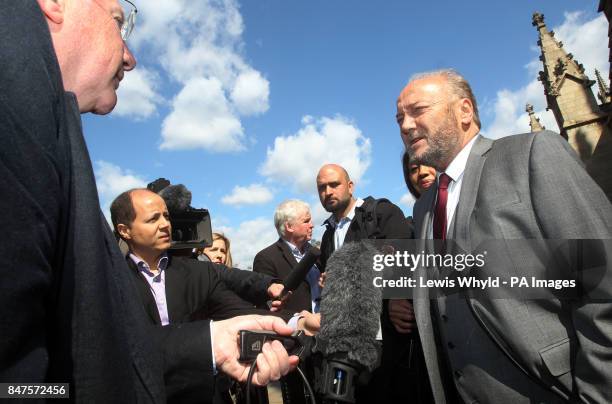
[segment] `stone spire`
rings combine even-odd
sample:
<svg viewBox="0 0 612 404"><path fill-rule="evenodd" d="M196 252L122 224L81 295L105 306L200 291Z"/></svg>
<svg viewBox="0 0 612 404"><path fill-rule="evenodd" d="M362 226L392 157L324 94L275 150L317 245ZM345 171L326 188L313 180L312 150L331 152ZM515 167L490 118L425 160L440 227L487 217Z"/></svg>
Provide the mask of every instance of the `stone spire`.
<svg viewBox="0 0 612 404"><path fill-rule="evenodd" d="M526 111L529 115L531 132L536 132L544 130L545 128L544 126L540 124L540 120L539 119L535 114L533 110L533 106L530 104L526 104Z"/></svg>
<svg viewBox="0 0 612 404"><path fill-rule="evenodd" d="M539 36L538 44L541 49L540 59L543 64L543 69L539 74L539 80L543 83L548 108L552 110L562 135L567 138L569 130L587 122L600 119L602 114L591 88L595 82L586 77L584 67L574 59L573 54L565 52L562 42L555 39L554 32L548 30L544 21L544 16L536 11L533 15L532 25L537 28Z"/></svg>
<svg viewBox="0 0 612 404"><path fill-rule="evenodd" d="M596 70L595 68L595 73L598 85L598 97L602 104L606 104L611 102L611 99L609 87L607 86L600 73L597 68Z"/></svg>

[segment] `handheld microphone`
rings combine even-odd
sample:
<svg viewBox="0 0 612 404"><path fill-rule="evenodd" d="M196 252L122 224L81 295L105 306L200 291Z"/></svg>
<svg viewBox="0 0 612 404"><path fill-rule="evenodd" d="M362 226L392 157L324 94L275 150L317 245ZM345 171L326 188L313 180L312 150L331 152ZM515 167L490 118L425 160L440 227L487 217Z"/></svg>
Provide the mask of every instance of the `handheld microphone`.
<svg viewBox="0 0 612 404"><path fill-rule="evenodd" d="M284 287L280 297L280 299L284 298L288 293L294 291L306 277L310 269L317 261L322 253L317 247L311 247L304 256L292 270L290 274L284 279L283 283Z"/></svg>
<svg viewBox="0 0 612 404"><path fill-rule="evenodd" d="M319 334L314 337L307 337L300 331L289 337L283 337L270 333L241 331L241 360L253 361L265 341L276 339L281 341L289 353L312 359L314 369L315 391L324 403L355 403L355 386L360 383L365 384L373 370L378 366L380 357L380 345L376 340L382 303L381 289L374 287L373 256L379 252L366 241L347 243L330 257L327 267L327 277L321 300L321 328Z"/></svg>
<svg viewBox="0 0 612 404"><path fill-rule="evenodd" d="M322 352L325 358L337 354L345 354L349 360L370 371L377 367L379 345L376 339L379 326L379 319L382 308L382 291L373 284L374 272L372 268L373 258L378 252L371 244L365 241L345 244L330 257L327 266L327 276L325 286L322 290L320 310L321 316L321 328L317 338L321 342Z"/></svg>

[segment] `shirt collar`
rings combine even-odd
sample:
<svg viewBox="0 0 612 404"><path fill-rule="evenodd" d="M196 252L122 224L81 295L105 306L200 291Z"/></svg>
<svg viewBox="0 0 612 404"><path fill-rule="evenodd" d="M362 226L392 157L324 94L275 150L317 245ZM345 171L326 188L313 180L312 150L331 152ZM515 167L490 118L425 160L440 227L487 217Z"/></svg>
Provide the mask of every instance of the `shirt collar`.
<svg viewBox="0 0 612 404"><path fill-rule="evenodd" d="M337 221L334 214L330 215L330 217L324 221L323 225L330 226L335 229L339 223L348 222L352 221L355 215L355 209L363 205L364 200L360 198L357 198L353 206L349 212L346 216Z"/></svg>
<svg viewBox="0 0 612 404"><path fill-rule="evenodd" d="M311 247L309 242L306 242L304 248L304 253L300 252L300 250L292 243L284 239L283 240L288 246L293 255L297 257L302 257L310 248Z"/></svg>
<svg viewBox="0 0 612 404"><path fill-rule="evenodd" d="M130 250L129 255L130 259L136 264L139 270L144 272L150 275L154 275L150 268L148 264L141 258L132 252ZM167 267L169 259L167 253L163 253L158 261L157 265L157 269L162 273Z"/></svg>
<svg viewBox="0 0 612 404"><path fill-rule="evenodd" d="M463 148L455 157L448 166L444 173L448 175L453 181L457 182L462 176L465 170L470 153L473 146L478 136L474 136ZM438 173L438 177L442 173Z"/></svg>

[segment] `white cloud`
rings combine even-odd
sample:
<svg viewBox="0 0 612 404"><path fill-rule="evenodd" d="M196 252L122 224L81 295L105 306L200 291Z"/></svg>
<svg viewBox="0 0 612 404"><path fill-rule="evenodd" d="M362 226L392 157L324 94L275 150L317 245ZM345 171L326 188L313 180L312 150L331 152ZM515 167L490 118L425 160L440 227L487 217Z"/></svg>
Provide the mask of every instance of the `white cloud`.
<svg viewBox="0 0 612 404"><path fill-rule="evenodd" d="M400 199L399 203L409 209L413 209L416 200L413 195L409 192L406 192Z"/></svg>
<svg viewBox="0 0 612 404"><path fill-rule="evenodd" d="M159 84L159 77L155 71L140 66L138 69L126 73L117 92L118 101L113 113L119 116L123 116L132 117L137 120L145 119L154 114L158 105L163 102L163 98L157 91Z"/></svg>
<svg viewBox="0 0 612 404"><path fill-rule="evenodd" d="M260 251L277 240L278 237L272 220L260 217L252 220L245 221L239 224L238 228L226 227L218 228L230 239L231 245L231 251L235 266L242 269L251 269L255 255Z"/></svg>
<svg viewBox="0 0 612 404"><path fill-rule="evenodd" d="M134 188L145 187L147 183L144 179L129 170L125 170L120 167L109 162L100 160L95 162L95 176L101 207L110 224L110 214L109 209L112 202L118 195L127 190Z"/></svg>
<svg viewBox="0 0 612 404"><path fill-rule="evenodd" d="M608 56L609 52L606 39L608 34L608 22L604 14L600 13L597 17L591 20L585 20L584 12L575 12L571 13L565 13L565 20L561 26L553 28L555 33L555 37L563 42L563 46L566 51L573 54L576 60L585 66L585 72L591 79L595 79L594 70L596 68L603 72L607 72L609 68Z"/></svg>
<svg viewBox="0 0 612 404"><path fill-rule="evenodd" d="M217 152L239 151L244 149L243 142L244 134L240 121L231 111L223 92L221 84L218 79L196 78L186 83L184 87L172 102L172 111L162 124L162 140L161 149L189 149L198 147Z"/></svg>
<svg viewBox="0 0 612 404"><path fill-rule="evenodd" d="M312 193L316 188L316 176L319 169L324 163L336 163L342 166L347 170L354 181L358 181L362 176L370 164L371 147L370 140L363 135L360 129L347 119L340 116L333 118L325 117L318 119L307 116L302 119L303 127L294 135L276 137L273 147L267 149L267 157L260 169L260 173L270 179L293 186L296 190L306 193Z"/></svg>
<svg viewBox="0 0 612 404"><path fill-rule="evenodd" d="M227 195L222 198L222 203L230 205L249 205L264 204L270 202L273 198L272 192L264 186L260 184L253 184L245 187L235 186L232 191L231 194Z"/></svg>
<svg viewBox="0 0 612 404"><path fill-rule="evenodd" d="M243 37L244 25L237 0L168 0L163 2L144 2L140 8L138 28L134 32L134 47L150 48L159 56L158 61L169 77L178 83L180 87L171 107L171 111L163 123L161 149L186 149L201 148L215 152L226 152L244 150L246 141L240 119L244 116L260 114L269 109L269 81L243 59Z"/></svg>
<svg viewBox="0 0 612 404"><path fill-rule="evenodd" d="M528 115L525 111L525 103L533 104L535 114L540 118L540 122L548 129L558 131L558 127L551 111L546 111L546 101L542 84L537 79L537 72L543 69L542 62L535 58L524 67L533 79L526 85L516 90L504 89L498 91L491 111L494 116L493 123L482 131L489 137L494 138L530 131ZM574 13L566 13L564 22L558 27L554 27L555 37L563 42L566 52L572 53L577 61L584 65L586 74L594 80L594 69L597 68L604 72L608 72L608 50L606 41L601 40L607 37L608 23L604 15L586 21L582 12ZM540 48L535 49L539 56ZM534 29L534 37L538 36Z"/></svg>
<svg viewBox="0 0 612 404"><path fill-rule="evenodd" d="M259 72L252 70L240 74L237 79L231 94L231 98L238 111L245 115L252 115L265 112L269 107L268 103L269 91L269 82L261 76Z"/></svg>

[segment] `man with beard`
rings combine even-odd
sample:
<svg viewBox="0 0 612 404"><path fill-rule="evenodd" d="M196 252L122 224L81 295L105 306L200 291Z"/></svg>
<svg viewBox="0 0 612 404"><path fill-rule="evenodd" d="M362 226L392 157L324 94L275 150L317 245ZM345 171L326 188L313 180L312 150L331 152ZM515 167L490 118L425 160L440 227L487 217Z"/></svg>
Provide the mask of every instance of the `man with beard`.
<svg viewBox="0 0 612 404"><path fill-rule="evenodd" d="M377 200L371 197L363 199L353 196L354 185L345 169L338 164L326 164L320 168L316 179L319 198L324 209L332 214L325 222L326 227L321 244L321 262L323 271L330 256L345 243L368 239L412 239L413 230L400 208L384 198ZM400 374L396 370L400 365L402 354L406 350L405 346L410 343L411 334L400 334L390 322L388 312L388 302L384 301L381 317L381 332L379 336L383 341L382 364L374 373L369 385L356 390L357 403L392 402L400 390L405 390L406 384L396 385L392 384L393 374ZM404 313L407 327L415 328L412 310L408 309Z"/></svg>
<svg viewBox="0 0 612 404"><path fill-rule="evenodd" d="M611 360L612 332L612 306L610 302L610 239L612 235L612 207L603 192L589 176L568 144L560 135L547 131L510 136L493 141L479 135L480 122L475 98L467 81L452 69L416 75L402 91L397 102L397 117L402 139L411 161L434 167L438 172L436 182L416 203L414 210L416 232L419 238L443 240L446 253L469 253L485 242L491 248L484 266L470 272L486 278L488 270L502 275L517 274L542 279L576 277L579 289L585 293L608 291L595 302L588 293L571 300L563 299L561 294L548 292L545 298L522 300L492 298L497 288L445 295L436 289L420 288L415 291L414 307L432 388L436 402L530 403L535 402L612 402ZM542 258L543 248L537 252L523 246L542 245L541 240L596 239L596 243L579 243L585 254L579 254L580 249L565 248L549 259ZM597 260L597 282L590 283L587 263L588 258ZM418 274L424 278L443 279L443 268L433 268ZM596 254L587 254L588 246L598 246ZM516 243L517 239L531 239L530 244Z"/></svg>

